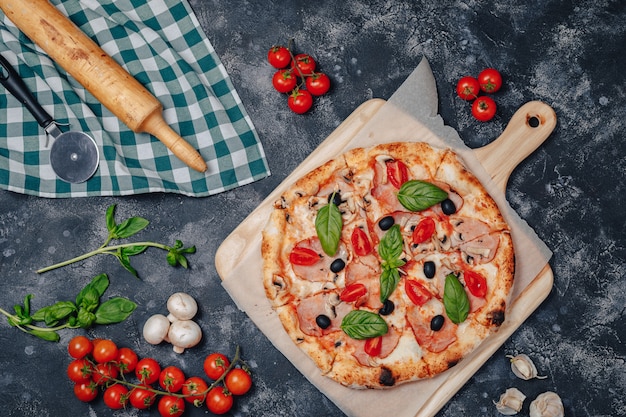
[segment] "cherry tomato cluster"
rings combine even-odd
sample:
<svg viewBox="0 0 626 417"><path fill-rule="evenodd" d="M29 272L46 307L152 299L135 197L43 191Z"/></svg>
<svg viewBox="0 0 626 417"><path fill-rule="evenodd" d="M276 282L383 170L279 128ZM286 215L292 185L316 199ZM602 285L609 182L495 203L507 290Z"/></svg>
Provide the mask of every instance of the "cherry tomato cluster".
<svg viewBox="0 0 626 417"><path fill-rule="evenodd" d="M209 384L206 380L198 376L186 377L184 372L176 366L163 367L153 358L141 358L129 347L118 347L111 339L90 339L85 336L76 336L68 343L68 353L73 359L68 366L67 375L74 384L74 392L77 398L84 402L91 402L102 390L104 403L111 409L119 409L131 406L137 409L148 409L158 401L157 406L159 414L164 417L178 417L184 413L186 404L192 404L197 407L205 404L210 412L218 415L227 413L234 404L234 396L243 395L251 389L252 381L247 365L239 356L238 349L232 362L222 353L213 353L204 358L203 367L206 374L213 382Z"/></svg>
<svg viewBox="0 0 626 417"><path fill-rule="evenodd" d="M477 120L485 122L491 120L495 115L497 107L495 102L490 96L479 96L480 92L490 94L497 92L502 86L502 77L499 71L493 68L487 68L479 73L478 77L466 76L462 77L457 83L456 90L457 94L461 99L469 101L475 100L472 106L472 114Z"/></svg>
<svg viewBox="0 0 626 417"><path fill-rule="evenodd" d="M301 53L294 56L290 48L283 46L272 46L268 52L267 60L274 68L278 69L273 76L272 83L275 89L279 92L288 94L288 105L291 110L298 114L303 114L310 110L313 104L313 96L320 96L326 94L330 88L330 78L324 73L316 71L316 62L313 57L307 54Z"/></svg>

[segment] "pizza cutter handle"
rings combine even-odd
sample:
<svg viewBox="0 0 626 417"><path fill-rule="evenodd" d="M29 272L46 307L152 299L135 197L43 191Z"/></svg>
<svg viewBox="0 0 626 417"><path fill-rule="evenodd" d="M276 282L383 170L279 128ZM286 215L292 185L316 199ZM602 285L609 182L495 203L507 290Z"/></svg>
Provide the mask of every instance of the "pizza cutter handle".
<svg viewBox="0 0 626 417"><path fill-rule="evenodd" d="M4 56L0 55L0 66L2 67L0 70L0 83L27 108L41 127L46 128L53 122L53 117L47 113L43 107L39 104L22 79L9 63Z"/></svg>

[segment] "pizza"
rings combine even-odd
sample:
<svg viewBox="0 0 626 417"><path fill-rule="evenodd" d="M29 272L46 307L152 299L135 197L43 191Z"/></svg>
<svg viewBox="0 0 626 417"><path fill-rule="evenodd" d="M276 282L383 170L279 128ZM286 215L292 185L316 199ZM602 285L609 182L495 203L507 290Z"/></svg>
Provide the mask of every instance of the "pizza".
<svg viewBox="0 0 626 417"><path fill-rule="evenodd" d="M455 152L420 142L396 142L350 150L309 172L286 189L275 203L262 236L263 280L265 293L288 335L315 363L323 374L348 387L384 389L407 382L428 378L448 370L471 352L503 323L514 274L514 253L510 230L496 203Z"/></svg>

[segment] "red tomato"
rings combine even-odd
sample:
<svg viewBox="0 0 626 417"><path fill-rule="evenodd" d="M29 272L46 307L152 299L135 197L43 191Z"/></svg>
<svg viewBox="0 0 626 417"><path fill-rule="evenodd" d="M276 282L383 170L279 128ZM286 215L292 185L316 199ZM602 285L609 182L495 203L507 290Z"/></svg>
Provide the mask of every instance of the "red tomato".
<svg viewBox="0 0 626 417"><path fill-rule="evenodd" d="M77 398L81 401L85 402L89 402L93 400L97 397L98 393L98 389L95 383L91 382L84 382L80 383L76 383L74 386L74 393Z"/></svg>
<svg viewBox="0 0 626 417"><path fill-rule="evenodd" d="M124 408L129 398L128 389L124 385L118 384L114 384L106 389L103 395L103 399L105 404L112 409L119 409Z"/></svg>
<svg viewBox="0 0 626 417"><path fill-rule="evenodd" d="M185 381L185 376L182 370L175 366L168 366L161 371L159 378L159 385L165 390L172 393L175 393L181 390Z"/></svg>
<svg viewBox="0 0 626 417"><path fill-rule="evenodd" d="M203 366L204 370L206 374L210 379L215 380L219 379L230 365L229 359L224 355L220 353L215 352L208 355L205 359Z"/></svg>
<svg viewBox="0 0 626 417"><path fill-rule="evenodd" d="M312 107L313 103L313 99L311 93L306 90L296 89L289 95L288 101L288 105L290 109L294 112L298 114L303 114L307 112Z"/></svg>
<svg viewBox="0 0 626 417"><path fill-rule="evenodd" d="M185 403L183 398L172 396L166 395L161 397L158 404L158 408L159 414L163 417L178 417L182 415L185 409Z"/></svg>
<svg viewBox="0 0 626 417"><path fill-rule="evenodd" d="M429 217L423 217L417 225L413 231L412 236L412 244L420 244L427 241L431 238L435 231L435 223L433 219Z"/></svg>
<svg viewBox="0 0 626 417"><path fill-rule="evenodd" d="M93 344L90 339L85 336L80 335L72 338L68 344L68 352L71 357L76 359L80 359L91 353L93 350Z"/></svg>
<svg viewBox="0 0 626 417"><path fill-rule="evenodd" d="M184 382L182 390L182 394L185 395L184 399L188 402L197 405L202 404L205 400L207 394L206 392L208 389L208 385L205 380L199 377L190 377Z"/></svg>
<svg viewBox="0 0 626 417"><path fill-rule="evenodd" d="M143 358L139 360L135 369L135 374L141 383L148 384L152 384L158 380L161 372L161 368L157 361L151 358Z"/></svg>
<svg viewBox="0 0 626 417"><path fill-rule="evenodd" d="M292 70L286 69L281 69L275 73L272 79L272 83L274 87L278 92L283 93L288 93L295 89L297 84L297 78L295 74Z"/></svg>
<svg viewBox="0 0 626 417"><path fill-rule="evenodd" d="M69 379L76 383L85 383L90 381L93 373L93 368L89 361L83 358L79 359L75 359L68 365L67 372Z"/></svg>
<svg viewBox="0 0 626 417"><path fill-rule="evenodd" d="M475 118L480 121L485 122L491 120L495 116L496 110L496 104L494 100L489 97L484 96L479 98L472 104L472 113Z"/></svg>
<svg viewBox="0 0 626 417"><path fill-rule="evenodd" d="M138 356L132 349L125 347L121 347L118 351L117 363L119 368L122 373L129 373L134 371L137 365L138 361Z"/></svg>
<svg viewBox="0 0 626 417"><path fill-rule="evenodd" d="M340 299L345 302L353 302L358 300L362 297L366 295L368 291L364 284L358 282L350 284L344 288L340 295Z"/></svg>
<svg viewBox="0 0 626 417"><path fill-rule="evenodd" d="M498 91L502 86L503 81L500 72L493 68L487 68L479 73L478 77L478 81L480 85L481 90L487 93L494 93Z"/></svg>
<svg viewBox="0 0 626 417"><path fill-rule="evenodd" d="M485 297L487 290L487 283L485 277L479 273L471 270L466 270L463 274L465 284L471 294L477 297Z"/></svg>
<svg viewBox="0 0 626 417"><path fill-rule="evenodd" d="M469 101L474 100L478 95L480 91L480 85L477 79L473 77L469 76L465 76L460 79L457 83L456 90L457 94L461 99Z"/></svg>
<svg viewBox="0 0 626 417"><path fill-rule="evenodd" d="M325 73L314 72L311 76L307 77L305 82L306 88L312 95L316 96L320 96L327 93L330 88L330 79Z"/></svg>
<svg viewBox="0 0 626 417"><path fill-rule="evenodd" d="M119 374L119 370L116 365L112 362L108 363L101 363L96 365L92 378L94 382L98 385L103 385L107 383L112 379L117 378Z"/></svg>
<svg viewBox="0 0 626 417"><path fill-rule="evenodd" d="M291 56L289 51L286 47L282 46L272 46L268 52L267 58L269 63L274 67L279 69L287 67L291 62Z"/></svg>
<svg viewBox="0 0 626 417"><path fill-rule="evenodd" d="M369 356L376 357L380 355L382 348L382 336L371 338L370 338L366 340L364 348L365 351Z"/></svg>
<svg viewBox="0 0 626 417"><path fill-rule="evenodd" d="M252 383L252 379L250 374L245 370L241 368L234 368L227 374L224 381L227 388L230 393L234 395L243 395L249 391L251 387Z"/></svg>
<svg viewBox="0 0 626 417"><path fill-rule="evenodd" d="M95 361L99 363L104 363L108 362L113 361L117 358L118 353L118 349L116 345L112 340L106 339L102 339L94 342L93 348L92 355Z"/></svg>
<svg viewBox="0 0 626 417"><path fill-rule="evenodd" d="M294 62L292 62L291 67L293 69L298 68L298 70L295 70L296 75L300 76L300 74L304 75L308 75L314 72L316 67L316 63L314 59L310 55L306 54L299 54L294 57Z"/></svg>
<svg viewBox="0 0 626 417"><path fill-rule="evenodd" d="M360 256L364 256L369 254L372 250L372 246L368 236L364 230L360 227L356 227L353 231L351 237L351 241L355 254Z"/></svg>
<svg viewBox="0 0 626 417"><path fill-rule="evenodd" d="M415 305L420 306L424 304L431 298L432 298L432 294L419 282L411 279L405 279L405 290L409 298Z"/></svg>
<svg viewBox="0 0 626 417"><path fill-rule="evenodd" d="M226 391L224 387L220 386L216 386L210 390L206 397L206 404L210 412L214 413L219 415L227 413L232 407L234 401L232 395Z"/></svg>
<svg viewBox="0 0 626 417"><path fill-rule="evenodd" d="M387 178L396 189L400 189L401 185L408 180L408 169L406 165L401 161L397 160L394 160L386 162L387 174Z"/></svg>
<svg viewBox="0 0 626 417"><path fill-rule="evenodd" d="M147 385L146 388L141 388L137 387L133 388L130 392L129 397L130 404L134 407L138 409L146 409L150 407L154 403L156 399L156 393L153 392L147 389Z"/></svg>
<svg viewBox="0 0 626 417"><path fill-rule="evenodd" d="M319 254L313 250L308 248L295 246L289 256L291 264L308 266L313 265L321 259Z"/></svg>

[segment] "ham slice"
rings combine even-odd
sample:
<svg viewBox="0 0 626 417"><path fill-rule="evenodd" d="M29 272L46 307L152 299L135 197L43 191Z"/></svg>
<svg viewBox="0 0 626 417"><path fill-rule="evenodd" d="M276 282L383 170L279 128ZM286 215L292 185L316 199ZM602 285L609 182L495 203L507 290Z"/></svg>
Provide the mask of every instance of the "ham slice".
<svg viewBox="0 0 626 417"><path fill-rule="evenodd" d="M431 330L430 324L433 317L443 311L443 303L437 299L432 299L420 307L413 305L408 305L406 317L409 325L412 329L415 336L416 340L421 347L433 353L439 353L446 349L448 346L456 341L456 332L458 326L451 321L444 315L445 319L443 327L437 331Z"/></svg>
<svg viewBox="0 0 626 417"><path fill-rule="evenodd" d="M313 250L320 256L320 260L312 265L302 265L292 264L293 271L298 277L306 280L315 282L332 281L335 275L330 269L330 265L335 259L340 258L346 260L347 252L345 245L340 242L338 250L334 257L331 257L325 254L323 250L320 242L317 237L312 237L301 241L296 244L296 247L301 247Z"/></svg>

